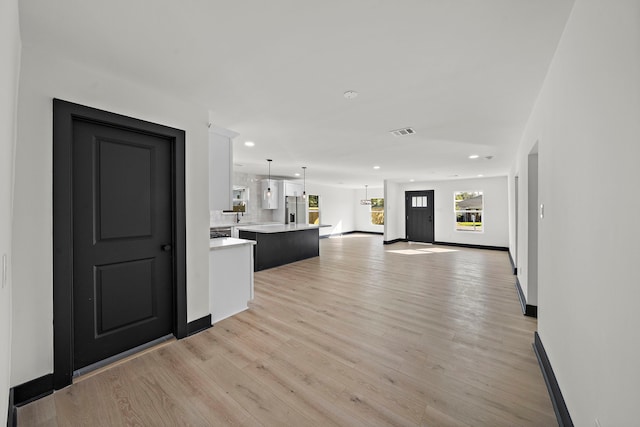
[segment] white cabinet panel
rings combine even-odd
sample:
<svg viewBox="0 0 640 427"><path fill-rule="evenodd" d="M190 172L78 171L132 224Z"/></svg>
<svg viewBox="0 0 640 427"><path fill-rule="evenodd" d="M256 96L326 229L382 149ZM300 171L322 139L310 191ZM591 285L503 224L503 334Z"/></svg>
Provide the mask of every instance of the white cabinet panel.
<svg viewBox="0 0 640 427"><path fill-rule="evenodd" d="M303 185L301 184L287 181L286 180L284 184L285 192L285 196L287 196L302 197L303 189Z"/></svg>
<svg viewBox="0 0 640 427"><path fill-rule="evenodd" d="M246 244L210 250L210 309L213 323L238 313L248 308L248 302L253 299L253 245Z"/></svg>

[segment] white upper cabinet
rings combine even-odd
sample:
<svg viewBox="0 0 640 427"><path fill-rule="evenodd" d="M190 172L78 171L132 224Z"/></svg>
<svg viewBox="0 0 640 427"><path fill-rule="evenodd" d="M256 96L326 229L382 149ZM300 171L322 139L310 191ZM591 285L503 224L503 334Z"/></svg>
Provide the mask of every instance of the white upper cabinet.
<svg viewBox="0 0 640 427"><path fill-rule="evenodd" d="M287 181L284 182L285 196L289 196L302 197L303 191L303 184Z"/></svg>
<svg viewBox="0 0 640 427"><path fill-rule="evenodd" d="M210 210L232 210L233 154L233 140L238 134L227 129L221 128L211 125L209 129L209 204Z"/></svg>

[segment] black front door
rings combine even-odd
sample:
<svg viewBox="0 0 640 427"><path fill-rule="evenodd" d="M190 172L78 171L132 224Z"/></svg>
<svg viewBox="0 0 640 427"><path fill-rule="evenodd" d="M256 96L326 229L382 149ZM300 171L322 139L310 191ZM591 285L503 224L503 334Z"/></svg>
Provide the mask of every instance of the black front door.
<svg viewBox="0 0 640 427"><path fill-rule="evenodd" d="M73 332L74 354L73 366L75 370L172 333L173 329L173 311L174 275L172 257L172 198L171 139L141 132L135 130L78 119L73 121L72 160L73 276Z"/></svg>
<svg viewBox="0 0 640 427"><path fill-rule="evenodd" d="M409 241L430 243L434 242L434 190L427 190L425 191L405 191L405 198L406 226L406 239Z"/></svg>

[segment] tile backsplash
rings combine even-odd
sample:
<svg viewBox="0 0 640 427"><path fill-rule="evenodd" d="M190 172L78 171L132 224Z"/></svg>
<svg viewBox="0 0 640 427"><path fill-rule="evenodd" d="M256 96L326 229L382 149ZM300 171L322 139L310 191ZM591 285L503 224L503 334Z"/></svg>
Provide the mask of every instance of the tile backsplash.
<svg viewBox="0 0 640 427"><path fill-rule="evenodd" d="M247 212L241 214L239 224L248 223L266 223L275 222L273 210L262 209L261 204L261 180L267 177L260 175L253 175L244 173L234 172L233 181L233 186L241 186L248 189L248 195ZM236 214L224 213L221 211L210 211L210 226L215 226L232 225L236 224L237 217Z"/></svg>

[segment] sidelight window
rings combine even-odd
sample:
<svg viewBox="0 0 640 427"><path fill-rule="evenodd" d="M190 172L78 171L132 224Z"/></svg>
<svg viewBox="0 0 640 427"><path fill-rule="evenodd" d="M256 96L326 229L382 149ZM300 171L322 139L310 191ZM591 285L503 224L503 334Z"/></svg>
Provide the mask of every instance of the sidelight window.
<svg viewBox="0 0 640 427"><path fill-rule="evenodd" d="M454 212L456 223L455 231L474 232L483 232L483 212L484 208L483 201L483 191L475 191L467 192L461 191L454 193Z"/></svg>

